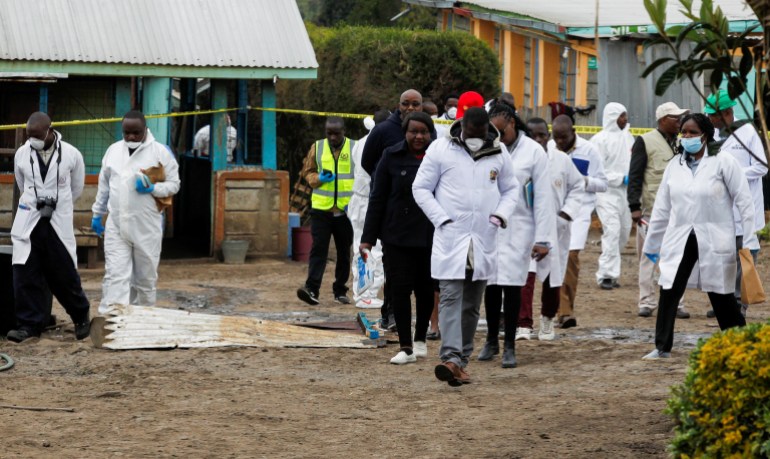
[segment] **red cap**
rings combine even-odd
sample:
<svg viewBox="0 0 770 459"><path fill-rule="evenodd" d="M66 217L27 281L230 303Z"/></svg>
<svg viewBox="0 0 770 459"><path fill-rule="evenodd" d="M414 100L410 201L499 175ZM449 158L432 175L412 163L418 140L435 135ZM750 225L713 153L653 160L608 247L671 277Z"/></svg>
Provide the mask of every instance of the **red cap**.
<svg viewBox="0 0 770 459"><path fill-rule="evenodd" d="M469 109L475 107L484 107L484 100L482 96L478 93L474 91L469 91L462 94L458 100L458 105L457 110L456 119L460 119L464 116L464 112Z"/></svg>

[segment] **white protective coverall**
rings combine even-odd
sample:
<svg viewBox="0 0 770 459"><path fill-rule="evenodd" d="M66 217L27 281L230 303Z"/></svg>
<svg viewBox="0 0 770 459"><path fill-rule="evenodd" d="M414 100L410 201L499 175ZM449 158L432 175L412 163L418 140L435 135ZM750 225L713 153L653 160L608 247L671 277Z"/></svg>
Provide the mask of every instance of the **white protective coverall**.
<svg viewBox="0 0 770 459"><path fill-rule="evenodd" d="M752 233L754 224L754 208L746 176L735 158L728 154L721 153L712 156L704 155L694 174L682 156L675 156L666 168L655 201L643 253L660 255L660 272L659 285L664 289L671 289L682 259L688 237L694 230L698 247L698 259L688 283L689 288L700 288L704 291L725 294L734 292L737 267L735 225L733 219L733 205L739 210L744 231Z"/></svg>
<svg viewBox="0 0 770 459"><path fill-rule="evenodd" d="M627 123L622 131L617 124L618 118L628 110L620 103L607 103L603 113L603 129L591 138L590 142L595 145L601 156L608 183L607 191L596 195L596 210L602 225L601 254L598 260L598 269L596 273L596 279L599 284L605 278L613 280L619 279L621 271L621 251L628 241L632 222L626 196L627 185L624 183L629 171L631 150L634 140L629 131L630 127Z"/></svg>
<svg viewBox="0 0 770 459"><path fill-rule="evenodd" d="M608 187L607 178L605 174L602 160L595 146L583 138L576 136L576 141L571 151L565 152L574 162L582 162L587 169L587 173L584 177L585 185L581 209L578 215L574 217L571 226L571 236L569 250L583 250L587 237L591 221L591 216L595 206L597 193L605 192ZM548 150L559 151L552 138L548 143Z"/></svg>
<svg viewBox="0 0 770 459"><path fill-rule="evenodd" d="M759 250L760 246L756 233L765 227L764 210L764 198L762 184L762 179L768 172L768 168L749 154L735 137L740 138L741 142L760 158L764 158L764 148L754 126L750 123L746 123L725 139L720 151L731 154L738 162L747 178L754 206L755 215L754 222L754 232L747 235L743 230L741 223L741 215L738 208L734 207L734 218L737 236L743 236L743 247L753 250Z"/></svg>
<svg viewBox="0 0 770 459"><path fill-rule="evenodd" d="M557 213L554 209L553 191L551 185L548 157L539 143L521 134L513 145L514 149L510 154L515 176L520 185L515 208L506 228L497 230L497 249L493 274L490 278L488 284L506 286L525 286L528 274L534 242L546 242L555 245L551 239ZM533 193L531 203L527 198L527 185L530 181ZM510 147L503 145L503 151L505 154ZM544 260L550 258L556 251L548 254Z"/></svg>
<svg viewBox="0 0 770 459"><path fill-rule="evenodd" d="M368 207L371 184L371 178L361 164L361 158L368 134L357 141L352 152L354 166L354 174L353 195L349 201L347 214L353 227L353 244L354 254L352 263L353 285L353 299L356 307L377 309L381 308L383 301L377 297L385 281L382 260L383 254L380 240L371 250L371 258L375 266L373 283L364 293L359 293L359 276L358 263L360 256L358 249L362 236L366 212ZM363 122L369 131L374 127L374 121L367 117Z"/></svg>
<svg viewBox="0 0 770 459"><path fill-rule="evenodd" d="M553 149L547 152L549 177L552 190L551 196L554 201L553 207L556 214L563 212L573 219L578 215L582 207L585 191L585 180L569 157L563 152ZM538 279L542 282L550 275L549 283L552 288L562 285L567 266L571 236L571 222L557 215L556 221L548 240L552 245L549 255L539 262L531 261L529 271L537 274Z"/></svg>
<svg viewBox="0 0 770 459"><path fill-rule="evenodd" d="M430 144L412 186L414 199L435 227L431 260L431 276L438 280L464 280L471 246L473 267L472 281L487 280L492 276L496 256L498 227L489 222L490 216L496 216L503 221L502 228L508 224L520 192L509 154L505 152L483 157L475 161L464 149L448 137L443 137Z"/></svg>
<svg viewBox="0 0 770 459"><path fill-rule="evenodd" d="M198 152L202 156L209 156L210 136L210 125L205 125L194 135L193 149ZM227 162L233 162L233 154L237 145L237 130L228 123L227 128L227 139L226 143L227 157Z"/></svg>
<svg viewBox="0 0 770 459"><path fill-rule="evenodd" d="M14 157L15 179L21 190L17 212L12 225L11 236L13 247L12 264L25 264L31 252L30 235L40 219L40 211L36 208L37 197L58 197L56 208L51 217L51 225L72 258L75 267L77 267L76 244L73 225L73 204L81 194L84 188L85 168L82 155L74 146L62 141L62 136L58 131L54 131L56 139L54 144L55 150L49 161L49 168L44 183L41 175L37 157L28 141L18 150ZM62 161L58 161L60 152ZM57 169L59 173L57 186Z"/></svg>
<svg viewBox="0 0 770 459"><path fill-rule="evenodd" d="M168 197L177 193L180 186L177 162L167 147L157 142L148 127L145 139L131 156L124 140L111 144L102 160L97 196L91 211L96 215L109 214L105 227L105 273L102 298L98 312L104 315L112 304L129 304L153 306L156 300L157 268L160 256L163 227L163 214L159 212L153 197ZM138 171L160 165L165 169L166 181L156 183L153 193L141 194L136 190L136 180Z"/></svg>

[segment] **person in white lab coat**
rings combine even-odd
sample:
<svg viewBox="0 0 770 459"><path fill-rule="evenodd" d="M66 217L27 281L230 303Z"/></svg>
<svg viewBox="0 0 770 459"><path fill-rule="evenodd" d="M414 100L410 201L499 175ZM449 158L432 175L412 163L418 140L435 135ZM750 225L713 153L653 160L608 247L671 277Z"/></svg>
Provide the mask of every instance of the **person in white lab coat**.
<svg viewBox="0 0 770 459"><path fill-rule="evenodd" d="M655 350L643 357L646 361L669 357L672 348L677 306L687 286L697 286L707 293L721 329L746 325L733 293L737 269L735 225L733 219L733 206L739 210L744 231L753 232L754 210L748 183L740 166L732 155L717 152L718 146L710 149L708 144L714 140L714 127L704 114L690 114L683 117L680 131L682 155L671 160L665 171L656 198L643 253L654 262L659 259L661 289L655 333Z"/></svg>
<svg viewBox="0 0 770 459"><path fill-rule="evenodd" d="M733 109L737 102L729 97L727 91L721 90L709 97L704 111L719 132L715 136L716 140L722 142L721 151L731 154L738 162L747 178L754 206L754 232L761 230L765 227L764 210L764 199L762 185L762 178L768 173L768 168L764 163L766 158L763 144L754 126L749 119L736 122ZM760 247L756 233L747 234L743 231L739 211L735 207L734 212L736 228L736 236L743 240L738 242L750 250L755 264ZM735 296L740 301L741 266L740 261L737 266L737 272L735 290ZM741 304L741 310L744 316L748 308L747 304ZM714 318L714 310L709 310L707 315Z"/></svg>
<svg viewBox="0 0 770 459"><path fill-rule="evenodd" d="M123 139L111 145L103 157L97 194L92 209L93 214L92 229L98 234L104 234L105 268L102 299L99 308L101 314L107 313L112 304L154 306L156 299L157 267L160 258L163 228L163 214L158 208L155 198L165 198L175 195L180 187L177 162L167 147L157 142L147 126L144 114L132 109L122 119ZM165 173L165 180L153 184L145 173L148 168L162 166ZM102 218L109 213L105 226Z"/></svg>
<svg viewBox="0 0 770 459"><path fill-rule="evenodd" d="M608 182L607 192L596 194L596 210L602 225L601 254L598 260L598 268L595 279L602 289L609 290L619 287L618 280L621 273L621 251L628 241L631 228L631 218L626 196L631 150L634 140L630 133L626 108L618 103L607 103L603 113L603 129L591 138L590 142L596 146L601 156Z"/></svg>
<svg viewBox="0 0 770 459"><path fill-rule="evenodd" d="M495 99L489 106L490 120L500 133L500 140L504 147L503 153L510 155L516 178L521 187L514 211L506 228L497 231L497 248L493 273L486 288L484 300L487 323L487 335L486 342L478 357L480 361L490 360L499 353L499 330L500 310L503 306L505 327L504 348L502 360L502 368L512 368L516 367L515 350L516 329L521 303L521 291L527 279L531 259L539 261L548 256L551 245L550 237L555 224L556 212L554 211L547 156L540 145L526 135L526 126L518 117L513 107L501 99Z"/></svg>
<svg viewBox="0 0 770 459"><path fill-rule="evenodd" d="M431 259L431 276L439 281L440 289L439 322L442 338L440 353L442 363L435 368L436 377L452 386L457 386L471 381L465 369L473 350L473 341L479 317L479 309L486 282L493 274L498 228L505 228L513 212L519 189L509 155L502 153L496 129L489 124L489 117L483 108L474 107L467 110L461 120L454 123L450 129L450 136L438 139L429 146L412 186L415 201L435 227Z"/></svg>
<svg viewBox="0 0 770 459"><path fill-rule="evenodd" d="M60 133L52 129L50 116L42 112L34 112L25 126L29 140L16 151L14 158L14 170L16 182L21 194L11 231L13 276L16 316L16 328L7 333L7 339L18 343L40 335L50 315L47 287L70 316L75 326L76 339L80 340L88 337L90 329L89 314L90 305L82 288L77 268L76 245L73 226L73 205L84 189L85 168L82 155L74 146L63 141Z"/></svg>
<svg viewBox="0 0 770 459"><path fill-rule="evenodd" d="M517 340L519 336L519 329L523 328L531 334L533 326L533 302L535 282L536 278L542 282L540 326L538 332L538 340L548 341L555 339L554 320L559 308L561 287L566 269L569 251L571 220L580 213L584 196L585 180L569 157L555 148L545 152L548 162L549 182L552 190L553 208L557 214L556 223L548 239L551 244L551 248L548 257L538 262L531 260L526 284L522 289L522 307L518 317ZM547 123L539 117L526 121L534 136L542 140L542 144L546 144L549 136Z"/></svg>
<svg viewBox="0 0 770 459"><path fill-rule="evenodd" d="M559 310L559 327L568 328L578 325L574 316L574 305L580 268L579 253L584 248L590 226L591 216L595 206L597 193L605 192L609 186L601 157L594 145L576 135L572 120L567 115L559 115L554 119L552 132L553 138L548 144L549 150L554 149L564 152L570 157L580 173L584 176L585 188L581 210L571 223L571 237L567 269L562 286Z"/></svg>
<svg viewBox="0 0 770 459"><path fill-rule="evenodd" d="M352 152L354 167L354 174L353 195L350 200L347 212L353 228L353 248L359 247L363 231L366 214L368 206L372 179L361 164L361 158L368 134L357 141ZM365 292L359 292L359 274L358 263L361 255L356 250L353 258L352 265L353 283L352 281L353 300L356 307L378 309L382 307L383 301L377 297L385 281L382 259L383 255L381 243L379 239L370 252L370 256L375 265L373 283ZM377 124L385 120L390 115L386 109L375 113L374 118L368 117L364 119L364 124L369 132Z"/></svg>

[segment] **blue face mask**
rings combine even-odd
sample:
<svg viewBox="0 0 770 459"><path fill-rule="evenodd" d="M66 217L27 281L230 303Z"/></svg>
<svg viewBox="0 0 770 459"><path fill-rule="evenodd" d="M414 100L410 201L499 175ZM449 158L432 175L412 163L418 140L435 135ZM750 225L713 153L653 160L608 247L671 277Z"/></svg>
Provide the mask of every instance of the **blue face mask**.
<svg viewBox="0 0 770 459"><path fill-rule="evenodd" d="M703 146L703 142L701 141L701 137L692 137L688 138L681 138L680 143L686 153L691 155L699 152Z"/></svg>

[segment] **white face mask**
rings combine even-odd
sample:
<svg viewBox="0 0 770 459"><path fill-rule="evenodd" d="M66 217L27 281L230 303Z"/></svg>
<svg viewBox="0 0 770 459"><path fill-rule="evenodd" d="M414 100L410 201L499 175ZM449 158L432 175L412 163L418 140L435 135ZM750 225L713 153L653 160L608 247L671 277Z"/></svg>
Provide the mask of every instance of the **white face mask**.
<svg viewBox="0 0 770 459"><path fill-rule="evenodd" d="M481 149L484 143L484 140L476 138L469 138L464 141L466 145L470 151L475 153Z"/></svg>
<svg viewBox="0 0 770 459"><path fill-rule="evenodd" d="M142 141L133 142L125 141L125 138L124 141L126 145L129 149L134 150L138 148L143 142L146 137L146 132L145 130L145 135Z"/></svg>
<svg viewBox="0 0 770 459"><path fill-rule="evenodd" d="M451 107L447 112L447 116L449 119L454 120L456 117L457 112L457 108L455 107Z"/></svg>
<svg viewBox="0 0 770 459"><path fill-rule="evenodd" d="M43 150L46 141L35 138L30 137L29 139L29 143L32 149L39 151Z"/></svg>
<svg viewBox="0 0 770 459"><path fill-rule="evenodd" d="M431 119L437 119L438 117L438 115L430 115Z"/></svg>

